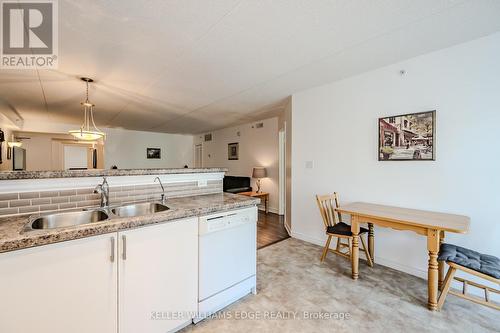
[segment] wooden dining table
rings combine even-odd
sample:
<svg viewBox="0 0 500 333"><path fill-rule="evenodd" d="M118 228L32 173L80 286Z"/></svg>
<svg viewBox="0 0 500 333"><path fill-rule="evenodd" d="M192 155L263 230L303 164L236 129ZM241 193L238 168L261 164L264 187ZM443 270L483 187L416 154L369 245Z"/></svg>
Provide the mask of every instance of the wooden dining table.
<svg viewBox="0 0 500 333"><path fill-rule="evenodd" d="M437 261L440 245L444 240L445 232L450 232L463 234L468 232L470 224L470 218L466 216L389 206L375 204L362 202L356 202L342 206L336 209L339 213L351 215L351 230L353 235L351 260L352 262L352 278L356 280L359 276L358 267L359 263L359 235L361 223L367 223L369 231L368 236L368 246L371 257L374 258L374 225L391 228L397 230L407 230L412 231L420 235L427 237L427 249L429 258L428 263L428 308L433 311L437 309L438 291L441 286L444 279L444 263Z"/></svg>

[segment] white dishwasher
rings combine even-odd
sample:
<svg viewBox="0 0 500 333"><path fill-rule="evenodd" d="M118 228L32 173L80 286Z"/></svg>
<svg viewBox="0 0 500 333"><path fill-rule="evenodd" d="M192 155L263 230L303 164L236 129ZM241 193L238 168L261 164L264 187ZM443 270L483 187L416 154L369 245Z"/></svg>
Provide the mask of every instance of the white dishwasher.
<svg viewBox="0 0 500 333"><path fill-rule="evenodd" d="M199 268L198 317L193 321L197 322L232 303L251 292L256 294L256 235L257 207L231 211L200 217L199 222Z"/></svg>

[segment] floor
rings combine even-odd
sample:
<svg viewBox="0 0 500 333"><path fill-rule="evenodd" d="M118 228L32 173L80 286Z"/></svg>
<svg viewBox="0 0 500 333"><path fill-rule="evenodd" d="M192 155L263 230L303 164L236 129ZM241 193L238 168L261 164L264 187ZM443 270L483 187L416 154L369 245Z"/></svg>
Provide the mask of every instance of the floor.
<svg viewBox="0 0 500 333"><path fill-rule="evenodd" d="M370 268L360 261L360 279L355 282L350 278L350 266L348 260L330 253L324 263L320 263L321 247L291 238L258 251L258 294L248 296L218 313L219 318L212 318L185 328L182 333L226 332L407 332L500 332L500 316L498 311L466 301L450 295L441 312L431 312L426 309L427 292L425 280L382 266ZM308 319L313 316L322 318Z"/></svg>
<svg viewBox="0 0 500 333"><path fill-rule="evenodd" d="M277 214L271 213L266 214L260 210L258 215L257 232L257 243L258 249L265 247L285 239L290 237L289 236L284 226L284 217Z"/></svg>

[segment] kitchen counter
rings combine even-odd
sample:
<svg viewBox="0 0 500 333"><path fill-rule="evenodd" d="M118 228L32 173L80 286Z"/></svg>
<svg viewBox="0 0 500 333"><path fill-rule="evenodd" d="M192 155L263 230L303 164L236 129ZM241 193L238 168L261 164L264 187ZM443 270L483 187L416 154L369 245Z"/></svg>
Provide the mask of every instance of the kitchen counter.
<svg viewBox="0 0 500 333"><path fill-rule="evenodd" d="M115 232L123 230L185 218L210 214L216 212L249 207L260 203L259 199L227 193L212 194L168 199L165 204L171 209L166 211L144 216L130 217L114 217L106 221L55 229L24 231L24 227L28 222L29 215L16 216L0 218L0 253L81 238Z"/></svg>
<svg viewBox="0 0 500 333"><path fill-rule="evenodd" d="M227 172L227 168L165 168L161 169L101 169L79 170L65 170L43 171L6 171L0 172L0 180L34 179L61 178L90 177L115 176L129 176L152 175L177 174L208 173Z"/></svg>

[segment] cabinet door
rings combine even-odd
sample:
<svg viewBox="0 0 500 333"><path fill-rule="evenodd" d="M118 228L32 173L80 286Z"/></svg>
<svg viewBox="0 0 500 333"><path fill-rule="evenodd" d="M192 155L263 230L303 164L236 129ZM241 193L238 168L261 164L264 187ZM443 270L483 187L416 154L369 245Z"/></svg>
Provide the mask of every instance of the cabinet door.
<svg viewBox="0 0 500 333"><path fill-rule="evenodd" d="M0 332L30 333L34 332L47 333L92 332L117 333L117 288L116 233L69 241L0 254Z"/></svg>
<svg viewBox="0 0 500 333"><path fill-rule="evenodd" d="M191 321L197 309L198 253L198 235L197 218L192 218L140 228L119 233L119 333L126 333L146 332L151 333L159 332L163 333L174 330Z"/></svg>

